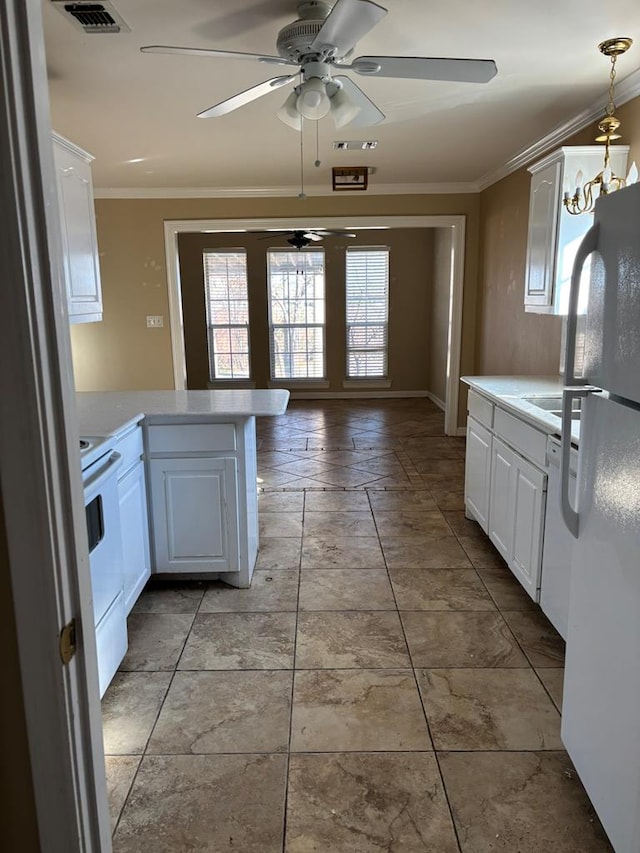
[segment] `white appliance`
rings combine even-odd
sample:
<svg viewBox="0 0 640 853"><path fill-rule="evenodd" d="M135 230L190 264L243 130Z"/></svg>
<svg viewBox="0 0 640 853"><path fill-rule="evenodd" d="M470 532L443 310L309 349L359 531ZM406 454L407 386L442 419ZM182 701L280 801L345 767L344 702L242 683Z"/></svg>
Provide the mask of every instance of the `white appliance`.
<svg viewBox="0 0 640 853"><path fill-rule="evenodd" d="M566 640L567 633L570 593L571 562L575 539L567 529L561 514L560 481L561 443L557 438L550 436L547 441L548 478L541 577L540 606L561 636ZM572 447L569 474L569 498L574 503L576 490L577 451Z"/></svg>
<svg viewBox="0 0 640 853"><path fill-rule="evenodd" d="M640 852L640 185L636 184L597 200L593 225L578 250L572 281L567 336L565 380L571 386L564 391L561 502L566 525L574 535L562 722L562 738L616 853ZM583 377L574 376L574 346L580 269L591 255L591 268ZM569 498L570 407L576 396L583 396L580 438L576 508Z"/></svg>
<svg viewBox="0 0 640 853"><path fill-rule="evenodd" d="M103 439L81 438L80 444L93 605L100 693L102 697L127 649L127 636L124 594L124 574L117 480L117 472L123 458Z"/></svg>

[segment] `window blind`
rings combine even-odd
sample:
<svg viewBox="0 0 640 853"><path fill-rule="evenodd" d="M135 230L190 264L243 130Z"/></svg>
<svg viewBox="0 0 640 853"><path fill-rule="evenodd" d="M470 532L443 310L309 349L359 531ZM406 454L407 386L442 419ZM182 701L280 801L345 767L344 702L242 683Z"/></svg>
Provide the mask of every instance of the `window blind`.
<svg viewBox="0 0 640 853"><path fill-rule="evenodd" d="M346 255L346 319L347 341L347 378L386 378L388 367L389 268L389 249L385 247L374 248L348 248Z"/></svg>
<svg viewBox="0 0 640 853"><path fill-rule="evenodd" d="M203 259L209 364L209 379L213 380L250 379L249 319L246 252L242 250L204 251Z"/></svg>

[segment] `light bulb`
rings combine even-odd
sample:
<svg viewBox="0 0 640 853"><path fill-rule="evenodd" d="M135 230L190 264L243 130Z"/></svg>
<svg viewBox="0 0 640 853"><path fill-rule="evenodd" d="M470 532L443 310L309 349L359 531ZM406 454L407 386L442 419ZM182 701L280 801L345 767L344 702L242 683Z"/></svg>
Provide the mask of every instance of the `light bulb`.
<svg viewBox="0 0 640 853"><path fill-rule="evenodd" d="M294 130L302 131L302 117L297 109L297 94L294 89L290 94L280 109L275 113L278 118Z"/></svg>
<svg viewBox="0 0 640 853"><path fill-rule="evenodd" d="M360 111L360 106L352 102L341 86L335 93L331 99L331 112L336 128L341 128L349 124Z"/></svg>
<svg viewBox="0 0 640 853"><path fill-rule="evenodd" d="M583 173L581 169L579 169L576 175L575 181L576 187L576 194L581 196L582 190L582 186L584 177Z"/></svg>
<svg viewBox="0 0 640 853"><path fill-rule="evenodd" d="M606 192L608 191L612 176L612 172L611 168L607 166L603 171L601 180L602 184L602 189Z"/></svg>
<svg viewBox="0 0 640 853"><path fill-rule="evenodd" d="M630 167L629 172L627 176L626 181L627 186L631 185L637 182L638 178L638 171L635 160Z"/></svg>
<svg viewBox="0 0 640 853"><path fill-rule="evenodd" d="M296 101L296 106L299 113L306 118L312 120L318 120L329 114L331 103L326 93L324 82L319 78L313 77L303 83Z"/></svg>

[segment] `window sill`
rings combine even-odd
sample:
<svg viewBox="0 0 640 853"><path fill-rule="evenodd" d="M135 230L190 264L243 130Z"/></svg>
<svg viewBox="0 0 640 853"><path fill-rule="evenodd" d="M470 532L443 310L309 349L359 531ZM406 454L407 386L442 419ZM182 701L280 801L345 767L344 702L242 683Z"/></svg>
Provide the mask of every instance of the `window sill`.
<svg viewBox="0 0 640 853"><path fill-rule="evenodd" d="M255 389L255 382L251 380L234 380L231 379L227 380L221 380L209 381L207 384L207 390L213 390L225 388L228 389Z"/></svg>
<svg viewBox="0 0 640 853"><path fill-rule="evenodd" d="M272 380L268 382L268 388L272 389L281 388L288 389L292 387L298 389L307 388L314 389L330 387L330 381L323 379L319 380L307 379L290 379L286 380Z"/></svg>
<svg viewBox="0 0 640 853"><path fill-rule="evenodd" d="M365 378L361 379L344 379L341 386L346 389L390 389L392 386L391 380L385 379L368 379Z"/></svg>

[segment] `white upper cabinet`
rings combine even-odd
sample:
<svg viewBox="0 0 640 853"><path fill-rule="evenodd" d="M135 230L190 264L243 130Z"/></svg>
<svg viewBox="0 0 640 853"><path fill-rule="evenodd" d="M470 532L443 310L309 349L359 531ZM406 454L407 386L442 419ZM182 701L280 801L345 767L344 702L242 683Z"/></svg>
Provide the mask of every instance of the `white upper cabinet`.
<svg viewBox="0 0 640 853"><path fill-rule="evenodd" d="M561 148L529 168L532 175L531 181L524 305L526 311L550 314L567 314L568 294L573 264L577 248L593 220L591 214L570 215L563 206L563 185L567 182L570 192L574 192L576 175L581 169L587 181L603 168L604 145ZM615 174L625 176L629 147L616 145L611 147L611 166ZM588 265L582 273L588 278Z"/></svg>
<svg viewBox="0 0 640 853"><path fill-rule="evenodd" d="M93 322L102 320L102 300L91 168L92 156L57 134L53 134L53 143L62 237L63 260L69 319L70 323Z"/></svg>

